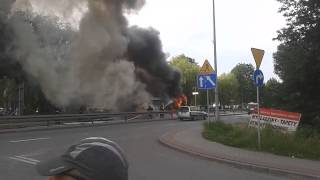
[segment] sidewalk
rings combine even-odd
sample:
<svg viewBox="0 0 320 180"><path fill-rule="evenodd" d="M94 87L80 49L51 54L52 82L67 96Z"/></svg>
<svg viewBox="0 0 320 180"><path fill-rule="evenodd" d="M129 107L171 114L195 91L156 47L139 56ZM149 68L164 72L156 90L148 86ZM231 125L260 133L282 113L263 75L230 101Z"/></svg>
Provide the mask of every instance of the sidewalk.
<svg viewBox="0 0 320 180"><path fill-rule="evenodd" d="M305 178L320 179L320 161L316 161L292 158L280 156L275 155L267 153L250 151L232 147L226 146L218 143L212 142L206 140L201 136L202 130L202 124L190 129L186 129L182 131L174 132L169 132L164 135L158 140L165 145L175 149L181 151L204 158L211 160L214 160L252 169L260 170L268 172L281 174L288 175L301 176Z"/></svg>

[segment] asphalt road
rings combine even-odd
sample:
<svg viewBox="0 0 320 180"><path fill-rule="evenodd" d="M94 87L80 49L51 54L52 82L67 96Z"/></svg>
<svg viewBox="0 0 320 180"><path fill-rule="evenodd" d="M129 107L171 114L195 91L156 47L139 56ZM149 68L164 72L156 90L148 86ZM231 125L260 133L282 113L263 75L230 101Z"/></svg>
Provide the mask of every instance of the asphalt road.
<svg viewBox="0 0 320 180"><path fill-rule="evenodd" d="M37 175L34 168L34 164L39 161L52 157L62 152L71 144L82 138L97 136L108 138L117 142L122 146L128 158L130 166L130 180L211 180L215 179L224 180L230 179L245 180L249 179L270 180L290 179L284 176L275 175L257 172L251 170L241 169L225 164L197 158L171 149L159 144L158 137L169 131L182 129L196 125L202 121L190 122L173 121L168 121L139 123L112 125L101 127L94 127L41 131L25 132L9 134L0 134L0 179L11 180L19 180L23 179L38 180L46 179ZM238 116L234 117L223 117L223 120L231 123L241 121L248 116Z"/></svg>

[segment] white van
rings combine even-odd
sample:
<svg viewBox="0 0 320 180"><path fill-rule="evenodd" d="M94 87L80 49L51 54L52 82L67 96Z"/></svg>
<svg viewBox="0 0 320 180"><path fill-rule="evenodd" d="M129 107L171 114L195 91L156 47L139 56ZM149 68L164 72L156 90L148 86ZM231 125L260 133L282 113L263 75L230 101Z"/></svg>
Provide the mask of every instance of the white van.
<svg viewBox="0 0 320 180"><path fill-rule="evenodd" d="M181 106L179 109L178 114L178 118L181 120L205 120L207 118L208 114L205 112L200 110L200 107L194 106Z"/></svg>
<svg viewBox="0 0 320 180"><path fill-rule="evenodd" d="M248 112L249 116L251 114L257 113L257 108L258 104L253 102L249 102L251 103L248 103Z"/></svg>

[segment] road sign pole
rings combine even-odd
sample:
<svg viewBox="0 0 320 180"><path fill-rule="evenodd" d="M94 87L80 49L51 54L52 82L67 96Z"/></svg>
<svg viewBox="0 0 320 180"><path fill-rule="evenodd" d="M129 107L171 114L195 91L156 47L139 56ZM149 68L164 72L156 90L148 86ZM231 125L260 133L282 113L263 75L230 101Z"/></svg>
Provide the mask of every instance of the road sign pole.
<svg viewBox="0 0 320 180"><path fill-rule="evenodd" d="M214 60L215 72L218 76L217 65L217 59L216 42L216 28L215 11L215 1L213 0L213 35L214 51ZM215 118L217 122L219 119L219 108L218 85L218 80L216 80L215 95Z"/></svg>
<svg viewBox="0 0 320 180"><path fill-rule="evenodd" d="M210 114L209 101L209 89L207 89L207 104L208 118L208 122L210 123L211 122L210 118Z"/></svg>
<svg viewBox="0 0 320 180"><path fill-rule="evenodd" d="M193 94L194 96L195 101L194 99L194 105L197 106L197 95L200 93L198 92L192 92L192 96Z"/></svg>
<svg viewBox="0 0 320 180"><path fill-rule="evenodd" d="M261 141L260 126L260 114L259 99L259 88L257 85L257 106L258 120L258 131L257 129L258 133L258 148L261 149Z"/></svg>
<svg viewBox="0 0 320 180"><path fill-rule="evenodd" d="M251 51L253 55L254 59L256 63L256 70L254 73L254 80L257 87L257 102L258 126L258 148L261 149L261 142L260 125L260 113L259 96L259 87L262 87L263 85L264 77L262 71L259 70L261 64L265 51L261 49L251 48Z"/></svg>

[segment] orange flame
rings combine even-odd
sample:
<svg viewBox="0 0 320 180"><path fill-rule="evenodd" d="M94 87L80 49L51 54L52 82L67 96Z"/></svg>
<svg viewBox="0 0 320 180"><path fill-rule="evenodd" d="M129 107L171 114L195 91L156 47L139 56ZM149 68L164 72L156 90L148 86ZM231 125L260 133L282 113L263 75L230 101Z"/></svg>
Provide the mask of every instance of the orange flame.
<svg viewBox="0 0 320 180"><path fill-rule="evenodd" d="M178 109L182 106L187 105L187 97L184 95L182 95L180 96L174 100L174 103L175 107L173 108Z"/></svg>

